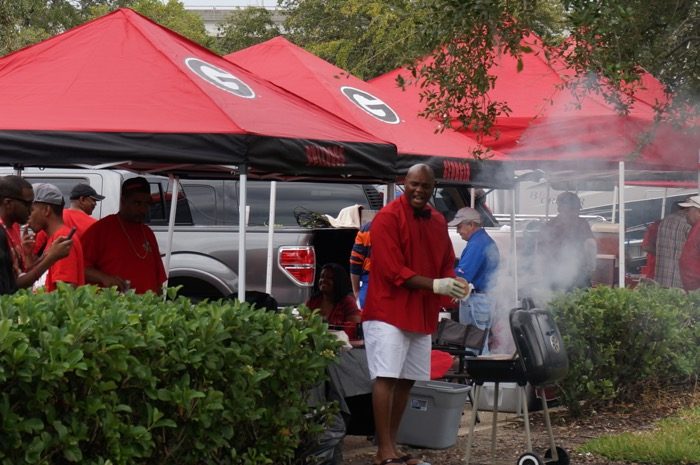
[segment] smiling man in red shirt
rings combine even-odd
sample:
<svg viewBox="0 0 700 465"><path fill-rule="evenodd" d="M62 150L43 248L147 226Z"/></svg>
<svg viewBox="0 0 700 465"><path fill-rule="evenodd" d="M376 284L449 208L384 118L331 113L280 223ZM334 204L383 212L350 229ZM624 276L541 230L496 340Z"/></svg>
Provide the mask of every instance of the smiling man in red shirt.
<svg viewBox="0 0 700 465"><path fill-rule="evenodd" d="M372 221L372 270L362 318L365 343L370 374L374 381L372 395L376 434L378 448L374 463L385 465L392 463L415 465L421 461L399 452L395 440L399 425L408 400L410 390L416 380L428 380L430 373L431 334L436 330L440 307L453 300L467 296L468 285L462 278L455 278L454 266L455 256L444 217L428 204L435 185L434 171L427 165L419 164L411 167L406 175L404 194L383 208Z"/></svg>

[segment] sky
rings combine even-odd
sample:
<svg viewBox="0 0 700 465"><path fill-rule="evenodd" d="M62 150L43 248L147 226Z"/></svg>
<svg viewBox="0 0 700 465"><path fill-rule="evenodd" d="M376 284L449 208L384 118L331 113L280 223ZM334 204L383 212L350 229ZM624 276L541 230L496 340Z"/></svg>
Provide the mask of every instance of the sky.
<svg viewBox="0 0 700 465"><path fill-rule="evenodd" d="M277 7L277 0L180 0L185 6L208 7L238 6L254 6Z"/></svg>

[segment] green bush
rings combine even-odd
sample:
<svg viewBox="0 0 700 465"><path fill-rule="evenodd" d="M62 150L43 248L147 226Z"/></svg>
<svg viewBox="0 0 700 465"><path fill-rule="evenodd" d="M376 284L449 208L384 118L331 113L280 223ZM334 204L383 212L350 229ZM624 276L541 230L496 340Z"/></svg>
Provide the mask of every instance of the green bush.
<svg viewBox="0 0 700 465"><path fill-rule="evenodd" d="M634 289L599 287L559 296L549 304L561 332L570 362L570 371L560 385L565 403L574 414L581 414L584 407L593 408L598 402L611 400L632 401L646 386L662 386L700 374L700 291L688 294L678 289L666 289L655 286L641 286Z"/></svg>
<svg viewBox="0 0 700 465"><path fill-rule="evenodd" d="M195 305L183 298L166 301L154 295L140 296L86 286L75 289L61 286L57 292L33 295L25 292L0 298L0 464L13 465L24 463L57 464L73 462L84 464L256 464L290 462L299 443L322 428L311 420L305 392L325 378L325 367L334 359L337 345L319 316L302 309L300 319L287 310L274 314L229 301L205 302Z"/></svg>

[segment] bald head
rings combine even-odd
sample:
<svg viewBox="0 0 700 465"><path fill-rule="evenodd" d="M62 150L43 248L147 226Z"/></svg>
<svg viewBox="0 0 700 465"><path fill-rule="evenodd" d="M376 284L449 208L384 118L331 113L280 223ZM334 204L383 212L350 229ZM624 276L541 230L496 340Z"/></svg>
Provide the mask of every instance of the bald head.
<svg viewBox="0 0 700 465"><path fill-rule="evenodd" d="M428 202L432 195L435 184L434 170L426 164L415 164L407 172L404 184L404 194L412 207L416 210L422 210Z"/></svg>
<svg viewBox="0 0 700 465"><path fill-rule="evenodd" d="M411 166L407 172L406 177L407 178L412 175L415 176L420 173L420 174L424 174L430 177L434 181L435 178L434 171L429 165L421 163Z"/></svg>

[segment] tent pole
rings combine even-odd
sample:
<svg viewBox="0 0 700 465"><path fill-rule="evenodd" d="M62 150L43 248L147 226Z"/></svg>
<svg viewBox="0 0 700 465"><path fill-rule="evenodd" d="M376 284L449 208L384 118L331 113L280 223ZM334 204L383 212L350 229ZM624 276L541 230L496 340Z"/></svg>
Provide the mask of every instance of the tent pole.
<svg viewBox="0 0 700 465"><path fill-rule="evenodd" d="M619 234L618 232L619 259L618 263L619 267L618 273L619 287L624 289L625 285L625 204L624 196L625 174L625 164L622 160L619 164L619 187L618 191L619 195Z"/></svg>
<svg viewBox="0 0 700 465"><path fill-rule="evenodd" d="M165 299L167 295L165 291L168 286L170 266L170 261L172 253L173 245L174 226L176 217L179 182L178 177L171 173L169 176L169 183L171 184L172 188L167 237L167 244L165 254L165 261L164 265L165 269L166 280L163 284L163 298ZM167 194L167 189L164 194Z"/></svg>
<svg viewBox="0 0 700 465"><path fill-rule="evenodd" d="M384 205L386 205L395 199L395 194L396 184L395 182L391 182L386 184L386 194L384 197Z"/></svg>
<svg viewBox="0 0 700 465"><path fill-rule="evenodd" d="M238 271L238 299L241 303L245 301L246 278L246 231L247 225L246 221L247 191L247 164L240 165L239 202L239 238Z"/></svg>
<svg viewBox="0 0 700 465"><path fill-rule="evenodd" d="M515 212L515 208L516 186L511 190L512 200L510 220L511 232L511 259L514 290L514 306L518 307L518 269L517 250L516 233Z"/></svg>
<svg viewBox="0 0 700 465"><path fill-rule="evenodd" d="M664 188L662 202L661 209L661 213L660 217L661 219L665 218L666 212L666 207L668 192L668 188Z"/></svg>
<svg viewBox="0 0 700 465"><path fill-rule="evenodd" d="M471 187L469 190L470 194L470 206L471 208L475 208L475 188Z"/></svg>
<svg viewBox="0 0 700 465"><path fill-rule="evenodd" d="M276 212L276 199L277 181L272 180L270 186L270 199L269 208L268 231L267 256L266 283L265 292L270 295L272 291L272 279L273 257L273 241Z"/></svg>

